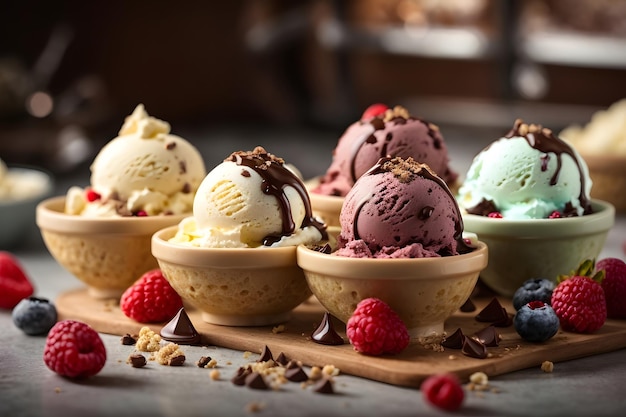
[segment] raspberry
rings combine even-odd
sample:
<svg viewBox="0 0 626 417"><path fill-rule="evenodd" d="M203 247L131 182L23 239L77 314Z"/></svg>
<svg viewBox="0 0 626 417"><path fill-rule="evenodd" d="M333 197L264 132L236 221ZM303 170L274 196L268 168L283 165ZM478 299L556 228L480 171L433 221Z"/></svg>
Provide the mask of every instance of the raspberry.
<svg viewBox="0 0 626 417"><path fill-rule="evenodd" d="M88 325L82 322L71 320L65 320L57 323L51 328L46 340L43 357L45 364L53 371L60 375L71 378L84 378L95 375L104 367L106 360L106 349L98 333Z"/></svg>
<svg viewBox="0 0 626 417"><path fill-rule="evenodd" d="M121 309L126 316L142 323L156 323L165 321L171 319L183 306L182 300L163 275L160 269L154 269L143 274L142 277L124 292L120 300L120 305Z"/></svg>
<svg viewBox="0 0 626 417"><path fill-rule="evenodd" d="M364 112L361 117L362 118L360 119L365 121L382 115L390 108L386 105L381 103L377 103L369 106Z"/></svg>
<svg viewBox="0 0 626 417"><path fill-rule="evenodd" d="M0 251L0 308L7 309L13 309L21 300L30 296L34 293L34 288L17 259L9 252Z"/></svg>
<svg viewBox="0 0 626 417"><path fill-rule="evenodd" d="M447 411L454 411L460 408L464 399L464 391L456 375L447 373L445 374L431 375L422 382L420 389L425 400L435 406Z"/></svg>
<svg viewBox="0 0 626 417"><path fill-rule="evenodd" d="M502 214L499 212L491 212L489 213L488 213L487 217L492 218L503 218Z"/></svg>
<svg viewBox="0 0 626 417"><path fill-rule="evenodd" d="M101 195L92 189L88 189L86 190L85 191L85 197L89 202L93 202L100 199L101 197Z"/></svg>
<svg viewBox="0 0 626 417"><path fill-rule="evenodd" d="M558 278L558 284L552 293L551 304L558 317L563 330L581 333L591 333L602 327L607 317L606 302L604 291L600 283L604 277L604 271L600 271L591 278L589 274L594 268L594 261L588 260L582 263L576 271L572 272L570 276L564 275Z"/></svg>
<svg viewBox="0 0 626 417"><path fill-rule="evenodd" d="M410 338L406 326L399 316L384 302L376 298L367 298L359 302L354 312L347 322L346 332L349 339L355 350L361 353L371 355L380 355L385 353L394 354L399 353L408 346Z"/></svg>
<svg viewBox="0 0 626 417"><path fill-rule="evenodd" d="M626 263L620 259L616 258L606 258L597 262L596 267L596 271L605 270L605 277L601 285L605 292L607 311L607 317L621 319L626 318L626 303L623 302L626 300Z"/></svg>
<svg viewBox="0 0 626 417"><path fill-rule="evenodd" d="M563 217L561 213L559 211L555 210L547 217L550 219L560 218Z"/></svg>

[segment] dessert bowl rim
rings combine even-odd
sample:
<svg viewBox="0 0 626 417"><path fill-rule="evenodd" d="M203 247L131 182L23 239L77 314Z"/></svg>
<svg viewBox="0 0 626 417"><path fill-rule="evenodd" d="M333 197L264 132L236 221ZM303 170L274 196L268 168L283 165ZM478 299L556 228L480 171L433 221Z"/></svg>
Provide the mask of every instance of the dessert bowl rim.
<svg viewBox="0 0 626 417"><path fill-rule="evenodd" d="M297 247L297 255L298 265L306 272L313 272L337 278L364 280L374 279L383 280L422 280L427 281L435 279L456 278L461 275L465 275L474 272L478 272L487 266L488 256L488 247L484 242L478 241L474 250L468 253L451 256L426 258L396 258L392 259L370 258L351 258L322 253L302 245Z"/></svg>
<svg viewBox="0 0 626 417"><path fill-rule="evenodd" d="M9 171L15 172L15 171L28 173L29 174L33 174L45 181L45 184L41 191L34 194L19 198L12 198L0 199L0 208L5 207L9 207L18 205L31 203L35 201L39 201L48 196L52 191L54 187L54 179L51 173L37 167L23 166L22 165L18 166L8 165L7 167Z"/></svg>
<svg viewBox="0 0 626 417"><path fill-rule="evenodd" d="M98 218L67 214L62 211L65 203L65 195L49 197L38 204L36 210L36 223L39 228L45 230L76 235L85 234L112 235L139 235L152 234L157 230L179 222L191 214L181 214L134 217L108 217Z"/></svg>
<svg viewBox="0 0 626 417"><path fill-rule="evenodd" d="M256 269L260 267L287 267L296 265L296 246L247 248L221 248L199 247L170 242L167 240L177 232L179 226L170 226L154 232L151 239L151 248L153 256L158 260L189 267L233 269Z"/></svg>
<svg viewBox="0 0 626 417"><path fill-rule="evenodd" d="M462 216L465 230L477 234L480 240L481 235L498 236L529 239L534 238L561 238L569 236L578 236L607 231L613 226L615 219L615 207L611 203L596 199L590 199L595 212L587 215L553 219L516 219L494 218L462 212Z"/></svg>

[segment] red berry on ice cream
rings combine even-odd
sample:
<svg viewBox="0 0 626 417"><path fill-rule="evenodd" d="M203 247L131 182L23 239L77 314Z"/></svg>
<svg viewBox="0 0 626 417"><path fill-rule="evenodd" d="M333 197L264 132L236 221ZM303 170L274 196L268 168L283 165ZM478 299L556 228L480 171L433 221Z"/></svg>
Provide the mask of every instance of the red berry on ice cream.
<svg viewBox="0 0 626 417"><path fill-rule="evenodd" d="M158 268L147 272L137 281L122 294L120 301L120 308L126 316L142 323L152 323L161 322L171 319L183 306L182 299L171 286Z"/></svg>
<svg viewBox="0 0 626 417"><path fill-rule="evenodd" d="M101 195L92 189L88 188L90 189L85 190L85 197L87 201L92 202L96 201L101 199Z"/></svg>
<svg viewBox="0 0 626 417"><path fill-rule="evenodd" d="M605 277L601 284L605 294L607 310L607 317L621 319L626 318L626 263L620 259L616 258L606 258L597 262L596 267L596 271L605 270Z"/></svg>
<svg viewBox="0 0 626 417"><path fill-rule="evenodd" d="M395 354L402 352L408 346L410 338L406 326L397 313L381 300L376 298L366 298L360 302L347 323L346 333L355 350L361 353L370 355Z"/></svg>
<svg viewBox="0 0 626 417"><path fill-rule="evenodd" d="M43 356L45 364L53 371L63 376L71 378L83 378L95 375L104 367L107 356L105 347L98 333L87 324L72 320L64 320L54 325L48 333Z"/></svg>
<svg viewBox="0 0 626 417"><path fill-rule="evenodd" d="M591 333L601 328L606 320L607 314L605 294L601 284L604 277L604 271L597 272L592 278L589 274L594 270L594 262L586 259L577 270L572 272L569 276L563 275L558 278L558 284L552 293L551 304L558 317L563 330L581 333Z"/></svg>
<svg viewBox="0 0 626 417"><path fill-rule="evenodd" d="M0 308L7 309L12 309L23 299L32 295L34 291L33 286L16 257L8 252L0 251Z"/></svg>
<svg viewBox="0 0 626 417"><path fill-rule="evenodd" d="M371 105L366 109L362 115L361 120L369 120L375 117L383 115L389 108L387 105L381 103L377 103Z"/></svg>
<svg viewBox="0 0 626 417"><path fill-rule="evenodd" d="M437 375L432 375L423 381L420 388L423 396L427 402L437 407L447 411L454 411L460 408L464 399L464 391L457 377L453 374L441 374Z"/></svg>

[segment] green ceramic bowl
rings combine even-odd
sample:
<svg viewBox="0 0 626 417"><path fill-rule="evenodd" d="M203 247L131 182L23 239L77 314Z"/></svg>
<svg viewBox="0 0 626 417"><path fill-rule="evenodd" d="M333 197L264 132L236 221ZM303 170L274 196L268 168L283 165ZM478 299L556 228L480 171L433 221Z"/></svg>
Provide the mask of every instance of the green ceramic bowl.
<svg viewBox="0 0 626 417"><path fill-rule="evenodd" d="M489 263L480 275L480 279L489 287L500 295L512 296L525 280L532 278L545 278L556 280L557 276L574 270L584 259L596 259L603 248L607 235L615 221L615 209L612 204L599 200L592 200L594 214L576 217L553 219L511 220L467 214L463 215L465 231L477 234L479 239L489 246Z"/></svg>

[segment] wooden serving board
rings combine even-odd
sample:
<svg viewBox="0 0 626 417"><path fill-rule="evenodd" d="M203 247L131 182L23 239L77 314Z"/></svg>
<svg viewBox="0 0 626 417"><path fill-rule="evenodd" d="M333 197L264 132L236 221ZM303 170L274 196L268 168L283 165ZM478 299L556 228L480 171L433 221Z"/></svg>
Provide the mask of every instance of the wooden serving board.
<svg viewBox="0 0 626 417"><path fill-rule="evenodd" d="M452 372L466 381L472 373L480 371L493 376L540 365L544 361L558 362L615 350L626 347L626 321L610 320L596 333L587 335L560 331L551 339L544 343L535 344L523 341L511 326L497 329L503 338L498 347L488 347L489 356L484 359L472 358L455 349L446 349L442 352L432 350L415 341L401 354L375 357L358 354L347 341L344 325L337 321L336 329L346 342L341 346L327 346L312 342L310 335L322 318L325 309L313 297L295 309L290 320L284 324L285 330L277 334L272 331L275 326L253 327L229 327L204 323L198 310L185 309L197 331L201 334L203 344L259 353L266 344L276 357L280 352L309 366L335 365L344 373L401 386L418 387L425 378L433 373ZM147 326L158 332L164 324L142 324L128 318L122 313L116 300L97 300L89 296L86 289L78 289L61 294L56 301L59 319L74 319L86 322L99 332L116 335L137 334L142 327ZM445 323L445 331L450 334L460 327L467 336L489 325L475 320L475 315L493 298L473 300L478 310L468 313L458 312ZM514 311L509 300L499 298L500 302L510 313Z"/></svg>

